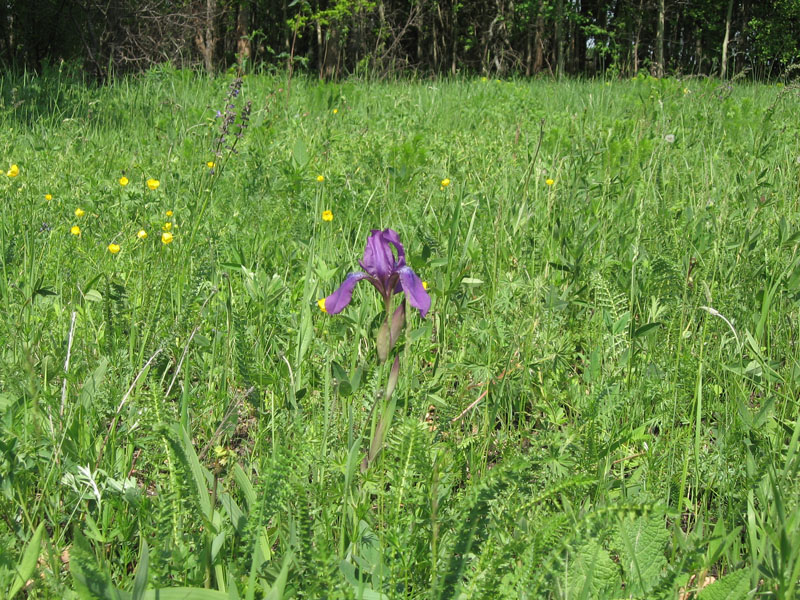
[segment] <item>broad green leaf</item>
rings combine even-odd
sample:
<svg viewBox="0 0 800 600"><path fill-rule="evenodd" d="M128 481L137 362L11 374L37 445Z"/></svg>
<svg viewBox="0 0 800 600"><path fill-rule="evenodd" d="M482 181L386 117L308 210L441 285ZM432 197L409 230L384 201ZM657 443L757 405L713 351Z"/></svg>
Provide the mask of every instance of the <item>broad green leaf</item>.
<svg viewBox="0 0 800 600"><path fill-rule="evenodd" d="M302 168L307 164L309 159L308 154L305 143L304 144L303 140L298 138L295 142L293 146L292 153L292 157L294 160L297 167Z"/></svg>
<svg viewBox="0 0 800 600"><path fill-rule="evenodd" d="M89 543L79 529L75 526L73 534L73 546L70 557L70 572L73 577L75 590L81 600L129 600L132 596L128 593L122 593L112 585L109 575L98 566L96 558Z"/></svg>
<svg viewBox="0 0 800 600"><path fill-rule="evenodd" d="M233 469L233 475L236 482L245 498L246 508L248 512L253 511L257 502L256 493L249 478L240 465L235 463ZM254 564L259 568L263 562L271 557L271 551L263 526L259 532L256 546L258 550L254 555L252 559Z"/></svg>
<svg viewBox="0 0 800 600"><path fill-rule="evenodd" d="M594 539L590 539L580 547L571 558L567 579L570 598L595 598L604 597L609 590L620 585L618 568L606 550Z"/></svg>
<svg viewBox="0 0 800 600"><path fill-rule="evenodd" d="M620 561L626 580L626 590L636 595L645 595L659 582L662 571L666 567L667 562L664 552L669 539L669 533L666 527L663 514L651 514L632 518L620 518L617 534L617 543L620 554Z"/></svg>
<svg viewBox="0 0 800 600"><path fill-rule="evenodd" d="M238 463L234 463L233 472L234 479L242 492L243 493L246 505L248 511L252 510L256 502L256 496L255 491L249 478L242 468Z"/></svg>
<svg viewBox="0 0 800 600"><path fill-rule="evenodd" d="M190 438L188 434L180 424L176 424L172 429L176 434L175 436L167 435L168 440L173 447L179 460L184 463L192 475L197 493L197 499L204 516L211 519L211 502L207 485L206 484L205 469L200 463Z"/></svg>
<svg viewBox="0 0 800 600"><path fill-rule="evenodd" d="M8 592L8 596L9 600L14 597L31 577L34 571L40 553L42 538L44 527L44 521L37 528L26 546L21 559L15 570L11 586Z"/></svg>
<svg viewBox="0 0 800 600"><path fill-rule="evenodd" d="M354 589L356 598L362 598L365 600L385 600L388 598L386 595L376 591L365 582L359 580L356 574L354 565L343 559L339 564L339 568L345 579Z"/></svg>
<svg viewBox="0 0 800 600"><path fill-rule="evenodd" d="M5 392L0 394L0 414L1 414L16 402L17 398L9 393Z"/></svg>
<svg viewBox="0 0 800 600"><path fill-rule="evenodd" d="M84 295L85 300L91 302L101 302L103 299L101 293L95 289L89 289Z"/></svg>
<svg viewBox="0 0 800 600"><path fill-rule="evenodd" d="M482 279L468 277L464 277L460 282L464 285L480 285L484 283Z"/></svg>
<svg viewBox="0 0 800 600"><path fill-rule="evenodd" d="M132 595L132 600L142 600L144 594L146 589L148 577L149 559L149 550L146 541L143 541L138 564L134 580Z"/></svg>
<svg viewBox="0 0 800 600"><path fill-rule="evenodd" d="M79 402L81 406L88 407L94 403L100 387L105 377L109 360L105 357L100 359L100 362L91 375L84 381L83 386L79 395Z"/></svg>
<svg viewBox="0 0 800 600"><path fill-rule="evenodd" d="M240 600L238 589L235 576L229 571L228 576L228 588L227 590L228 600Z"/></svg>
<svg viewBox="0 0 800 600"><path fill-rule="evenodd" d="M628 325L630 321L631 315L630 311L625 311L614 324L612 328L612 334L617 335L623 332Z"/></svg>
<svg viewBox="0 0 800 600"><path fill-rule="evenodd" d="M697 600L744 600L750 596L750 574L748 569L739 569L724 576L714 583L701 590L697 597Z"/></svg>
<svg viewBox="0 0 800 600"><path fill-rule="evenodd" d="M265 599L266 600L282 600L287 580L289 568L293 559L293 555L290 551L284 557L281 570Z"/></svg>
<svg viewBox="0 0 800 600"><path fill-rule="evenodd" d="M216 535L212 541L211 552L211 558L212 562L216 560L217 555L222 547L225 541L226 536L225 531L221 531L220 533Z"/></svg>
<svg viewBox="0 0 800 600"><path fill-rule="evenodd" d="M358 464L358 458L361 453L361 436L355 438L352 445L349 450L347 460L345 471L345 484L344 489L349 490L352 483L356 468Z"/></svg>
<svg viewBox="0 0 800 600"><path fill-rule="evenodd" d="M243 529L246 523L246 519L242 510L228 492L224 490L222 481L217 481L217 497L219 504L223 507L229 518L230 522L239 534L243 533ZM204 468L203 470L206 478L206 483L209 489L213 488L214 482L214 476L209 470Z"/></svg>
<svg viewBox="0 0 800 600"><path fill-rule="evenodd" d="M335 379L337 384L341 385L342 382L346 382L349 388L349 379L345 370L339 363L335 361L330 361L331 372L331 376Z"/></svg>
<svg viewBox="0 0 800 600"><path fill-rule="evenodd" d="M414 342L422 338L430 337L432 332L432 326L429 322L428 324L422 326L411 331L410 337L410 341Z"/></svg>
<svg viewBox="0 0 800 600"><path fill-rule="evenodd" d="M633 338L636 338L648 335L654 332L662 324L659 322L653 322L642 325L635 330L633 334Z"/></svg>

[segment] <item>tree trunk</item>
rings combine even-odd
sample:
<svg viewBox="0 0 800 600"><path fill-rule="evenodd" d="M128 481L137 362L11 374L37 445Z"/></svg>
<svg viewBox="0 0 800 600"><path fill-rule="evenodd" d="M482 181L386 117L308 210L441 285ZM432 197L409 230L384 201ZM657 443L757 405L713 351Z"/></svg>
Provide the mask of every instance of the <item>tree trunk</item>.
<svg viewBox="0 0 800 600"><path fill-rule="evenodd" d="M338 75L339 68L340 48L340 28L341 24L338 22L331 22L328 27L325 38L325 45L323 75L325 80L335 79Z"/></svg>
<svg viewBox="0 0 800 600"><path fill-rule="evenodd" d="M665 24L665 0L658 0L658 16L656 36L656 46L655 50L656 54L656 77L664 77L664 46Z"/></svg>
<svg viewBox="0 0 800 600"><path fill-rule="evenodd" d="M525 72L528 77L532 74L533 70L534 37L534 24L535 20L533 15L529 13L526 23L526 51L525 66L526 64ZM537 16L538 14L538 6L537 8Z"/></svg>
<svg viewBox="0 0 800 600"><path fill-rule="evenodd" d="M641 38L641 34L643 22L643 0L640 0L639 7L637 14L637 21L634 45L633 46L633 74L634 76L638 74L639 64L639 47Z"/></svg>
<svg viewBox="0 0 800 600"><path fill-rule="evenodd" d="M430 56L428 61L431 66L433 71L438 71L439 63L439 53L438 49L439 43L437 33L438 28L436 17L438 15L441 24L441 8L438 2L436 4L437 13L431 11L430 28L432 39L431 45L432 51L432 59ZM420 27L418 33L417 43L418 49L418 64L422 65L423 53L421 48L423 36L422 25L424 25L424 19L420 15ZM442 48L446 48L446 43L444 43Z"/></svg>
<svg viewBox="0 0 800 600"><path fill-rule="evenodd" d="M281 23L284 24L283 28L284 34L283 43L284 51L289 54L293 47L291 32L290 28L285 25L288 21L287 6L287 0L281 0Z"/></svg>
<svg viewBox="0 0 800 600"><path fill-rule="evenodd" d="M727 60L731 23L733 8L733 0L729 0L727 8L725 26L725 32L722 47L720 74L721 79L725 79L727 71Z"/></svg>
<svg viewBox="0 0 800 600"><path fill-rule="evenodd" d="M205 28L204 37L204 41L202 50L204 61L204 65L206 70L209 74L213 73L214 67L213 61L214 55L214 49L216 42L214 34L214 7L215 0L206 0Z"/></svg>
<svg viewBox="0 0 800 600"><path fill-rule="evenodd" d="M317 50L317 65L319 77L321 79L323 78L324 70L324 39L321 24L319 20L315 20Z"/></svg>
<svg viewBox="0 0 800 600"><path fill-rule="evenodd" d="M250 0L243 0L239 6L236 23L237 51L237 60L240 72L244 70L251 60L252 52L251 41L249 37L250 11Z"/></svg>
<svg viewBox="0 0 800 600"><path fill-rule="evenodd" d="M385 6L383 1L381 0L378 5L379 29L376 38L375 50L373 54L372 62L375 63L378 57L383 56L385 47L384 40L385 33L387 30L387 25L385 13ZM382 69L382 63L377 66Z"/></svg>
<svg viewBox="0 0 800 600"><path fill-rule="evenodd" d="M544 62L544 44L543 40L544 20L541 12L537 15L535 31L534 51L533 74L537 73L542 70Z"/></svg>
<svg viewBox="0 0 800 600"><path fill-rule="evenodd" d="M7 46L9 54L13 60L15 59L14 52L16 42L14 34L15 29L14 16L12 11L8 16L8 27Z"/></svg>
<svg viewBox="0 0 800 600"><path fill-rule="evenodd" d="M564 49L563 32L564 0L557 0L556 11L556 19L554 35L554 49L556 54L555 58L556 66L556 74L557 78L562 78L564 71Z"/></svg>
<svg viewBox="0 0 800 600"><path fill-rule="evenodd" d="M695 33L695 51L696 75L701 75L702 73L703 51L701 34L701 30L698 28Z"/></svg>
<svg viewBox="0 0 800 600"><path fill-rule="evenodd" d="M525 63L526 67L525 71L526 77L530 77L532 70L533 42L533 30L529 22L526 31L526 56Z"/></svg>
<svg viewBox="0 0 800 600"><path fill-rule="evenodd" d="M457 50L458 46L457 41L457 17L458 3L453 2L451 26L450 30L451 40L451 74L455 75L457 71Z"/></svg>

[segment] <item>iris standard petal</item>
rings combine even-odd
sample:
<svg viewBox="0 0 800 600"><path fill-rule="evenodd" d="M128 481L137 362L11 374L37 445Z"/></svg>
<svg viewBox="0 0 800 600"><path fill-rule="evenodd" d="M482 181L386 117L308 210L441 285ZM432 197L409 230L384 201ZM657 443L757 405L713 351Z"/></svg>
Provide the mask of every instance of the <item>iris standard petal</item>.
<svg viewBox="0 0 800 600"><path fill-rule="evenodd" d="M368 238L361 265L368 274L384 283L389 275L394 269L394 257L390 245L384 238L384 232L377 230L372 230L371 234Z"/></svg>
<svg viewBox="0 0 800 600"><path fill-rule="evenodd" d="M324 304L326 312L330 314L337 314L343 310L351 301L354 288L359 281L368 277L367 273L359 272L353 272L347 275L345 280L335 292L325 298Z"/></svg>
<svg viewBox="0 0 800 600"><path fill-rule="evenodd" d="M397 270L400 276L400 282L403 289L410 304L414 307L418 308L422 317L425 317L431 305L431 301L430 297L425 289L421 280L410 267L404 266Z"/></svg>
<svg viewBox="0 0 800 600"><path fill-rule="evenodd" d="M397 268L405 266L405 254L403 245L400 241L398 233L391 229L386 229L382 232L383 238L387 244L391 244L394 246L397 253L397 258L395 262L395 267Z"/></svg>

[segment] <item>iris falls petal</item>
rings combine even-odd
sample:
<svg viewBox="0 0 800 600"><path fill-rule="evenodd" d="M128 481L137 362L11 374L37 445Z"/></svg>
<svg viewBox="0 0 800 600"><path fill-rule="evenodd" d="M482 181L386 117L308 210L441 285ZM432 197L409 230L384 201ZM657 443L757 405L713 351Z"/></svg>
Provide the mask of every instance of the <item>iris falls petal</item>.
<svg viewBox="0 0 800 600"><path fill-rule="evenodd" d="M431 305L431 299L424 287L422 281L410 267L404 266L397 270L400 276L400 283L410 304L414 307L419 309L421 317L425 317Z"/></svg>
<svg viewBox="0 0 800 600"><path fill-rule="evenodd" d="M326 312L330 314L338 314L350 303L355 286L359 281L368 277L367 273L359 272L351 272L346 278L339 288L326 298L324 304Z"/></svg>

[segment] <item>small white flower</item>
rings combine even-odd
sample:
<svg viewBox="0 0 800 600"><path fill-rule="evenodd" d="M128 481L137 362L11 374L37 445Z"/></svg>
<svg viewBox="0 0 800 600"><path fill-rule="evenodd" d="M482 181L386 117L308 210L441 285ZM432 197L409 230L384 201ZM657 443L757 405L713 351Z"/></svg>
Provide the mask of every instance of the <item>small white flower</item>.
<svg viewBox="0 0 800 600"><path fill-rule="evenodd" d="M664 139L665 139L665 141L671 144L675 142L675 135L673 134L667 134Z"/></svg>

